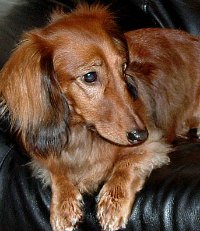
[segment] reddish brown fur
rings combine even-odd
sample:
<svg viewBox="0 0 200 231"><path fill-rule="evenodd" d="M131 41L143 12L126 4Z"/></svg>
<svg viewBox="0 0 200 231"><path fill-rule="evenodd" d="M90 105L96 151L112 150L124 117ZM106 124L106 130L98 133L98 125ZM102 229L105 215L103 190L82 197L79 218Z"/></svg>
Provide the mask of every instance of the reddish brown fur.
<svg viewBox="0 0 200 231"><path fill-rule="evenodd" d="M168 141L172 141L177 136L185 136L190 128L199 128L200 114L200 73L199 69L200 59L200 38L179 30L161 29L153 28L155 29L148 28L150 29L142 29L126 33L126 38L128 42L130 57L130 62L127 74L132 75L136 82L140 96L146 109L146 114L148 114L151 120L156 127L162 130Z"/></svg>
<svg viewBox="0 0 200 231"><path fill-rule="evenodd" d="M85 6L81 6L70 14L54 14L52 22L44 28L34 30L26 34L24 40L12 55L0 73L1 112L2 116L9 114L12 130L17 132L18 137L24 147L33 159L35 171L52 186L51 219L52 227L54 231L72 230L82 217L82 200L81 193L86 192L91 193L97 190L100 185L104 183L98 198L97 215L103 230L115 230L125 226L130 213L136 192L140 190L146 178L154 168L168 162L167 154L171 149L162 139L161 133L151 128L148 140L139 146L133 146L126 137L126 133L135 129L144 129L143 121L147 121L144 108L140 100L133 101L128 91L125 82L124 64L127 60L126 47L112 19L111 15L104 7L98 6L91 7ZM84 81L83 76L90 71L97 71L97 81L89 84Z"/></svg>

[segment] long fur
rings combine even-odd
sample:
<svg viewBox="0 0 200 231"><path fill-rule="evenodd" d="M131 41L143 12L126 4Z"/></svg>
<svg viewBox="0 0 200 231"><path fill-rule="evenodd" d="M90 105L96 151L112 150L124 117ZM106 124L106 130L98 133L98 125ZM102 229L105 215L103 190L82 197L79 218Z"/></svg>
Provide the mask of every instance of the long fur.
<svg viewBox="0 0 200 231"><path fill-rule="evenodd" d="M1 117L9 118L11 131L16 134L20 144L24 147L33 160L33 168L46 184L51 184L52 194L50 213L51 224L54 231L72 230L82 218L82 193L92 193L97 190L103 185L98 197L97 216L103 230L116 230L125 226L129 217L136 193L141 189L146 179L153 169L169 162L167 154L172 149L163 138L163 131L158 129L150 123L148 114L142 100L138 96L136 89L125 72L126 64L128 60L127 47L124 38L115 25L112 15L106 7L81 5L71 13L67 14L57 12L53 15L52 20L46 27L26 33L23 40L13 53L3 68L0 75ZM126 135L132 131L146 131L144 127L149 127L149 136L145 143L134 145ZM95 76L91 83L87 77ZM139 94L143 93L139 87Z"/></svg>
<svg viewBox="0 0 200 231"><path fill-rule="evenodd" d="M188 132L191 128L195 128L199 129L200 115L200 74L199 70L200 56L200 38L198 37L179 30L152 28L142 29L134 31L127 32L125 36L128 42L130 61L127 73L134 81L141 99L148 115L149 115L149 119L156 127L162 131L165 138L171 142L177 137L186 137Z"/></svg>

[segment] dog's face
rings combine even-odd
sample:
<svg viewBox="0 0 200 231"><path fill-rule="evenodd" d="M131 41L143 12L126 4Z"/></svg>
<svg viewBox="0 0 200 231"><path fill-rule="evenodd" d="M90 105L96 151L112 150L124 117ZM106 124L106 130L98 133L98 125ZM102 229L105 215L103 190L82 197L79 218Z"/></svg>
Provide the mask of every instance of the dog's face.
<svg viewBox="0 0 200 231"><path fill-rule="evenodd" d="M52 25L55 35L59 34L59 41L52 39L52 44L54 44L54 50L53 61L54 69L62 90L66 97L70 108L72 124L80 123L84 123L89 127L95 128L101 136L111 141L121 145L127 145L131 143L126 134L135 130L145 130L144 126L141 120L133 109L133 101L127 88L125 81L125 71L127 60L127 55L126 46L120 37L114 35L106 29L98 17L88 20L79 21L79 19L76 15L76 21L73 25L73 19L69 19L63 18L56 22L56 27ZM60 31L60 27L64 27L63 31ZM134 142L138 142L136 139Z"/></svg>
<svg viewBox="0 0 200 231"><path fill-rule="evenodd" d="M127 60L127 55L126 46L118 32L110 14L104 9L92 9L91 12L83 7L68 15L60 14L55 14L51 23L44 28L33 31L27 34L25 42L17 50L7 65L15 66L10 74L7 67L4 72L6 76L11 76L16 75L12 79L12 85L19 90L11 94L17 94L17 97L10 99L9 93L8 80L5 81L4 92L3 96L13 117L14 122L23 130L31 137L28 142L33 144L38 143L40 151L45 152L51 148L45 146L48 141L54 152L55 146L64 145L67 139L63 137L67 126L71 127L77 124L84 124L85 126L92 127L103 137L112 142L122 145L127 145L140 142L147 138L147 133L144 124L137 114L137 103L135 103L133 109L133 100L129 92L125 79L125 71ZM39 134L38 136L31 136L30 133ZM50 136L55 137L48 140ZM26 132L28 128L31 132Z"/></svg>

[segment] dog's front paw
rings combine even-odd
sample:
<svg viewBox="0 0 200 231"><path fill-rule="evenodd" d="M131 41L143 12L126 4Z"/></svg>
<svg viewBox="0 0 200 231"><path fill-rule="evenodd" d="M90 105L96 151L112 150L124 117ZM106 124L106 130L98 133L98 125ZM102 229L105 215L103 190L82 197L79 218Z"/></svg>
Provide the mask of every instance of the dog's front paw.
<svg viewBox="0 0 200 231"><path fill-rule="evenodd" d="M132 206L133 198L131 198L127 190L122 188L121 186L116 186L110 187L106 185L105 185L101 191L98 199L97 216L99 220L100 224L103 229L104 230L108 231L112 231L117 230L121 228L125 228L126 225L131 211Z"/></svg>
<svg viewBox="0 0 200 231"><path fill-rule="evenodd" d="M82 198L80 194L77 194L75 198L71 197L65 198L55 198L52 200L51 207L51 216L50 218L53 231L71 231L76 227L77 223L81 221L82 219L82 209L81 211L82 203Z"/></svg>

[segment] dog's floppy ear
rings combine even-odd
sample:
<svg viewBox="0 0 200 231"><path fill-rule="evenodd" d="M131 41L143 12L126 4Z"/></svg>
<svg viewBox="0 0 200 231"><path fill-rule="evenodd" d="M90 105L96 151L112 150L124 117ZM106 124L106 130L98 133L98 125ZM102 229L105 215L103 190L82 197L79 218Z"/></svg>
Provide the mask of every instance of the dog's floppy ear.
<svg viewBox="0 0 200 231"><path fill-rule="evenodd" d="M14 52L11 57L5 65L1 72L0 77L1 111L0 109L1 116L8 114L11 122L11 128L15 130L20 137L24 145L28 152L45 157L45 155L51 154L55 155L60 153L67 141L69 133L68 122L69 111L66 99L61 90L54 71L52 57L52 52L51 47L45 39L38 35L36 31L26 35L25 39Z"/></svg>

